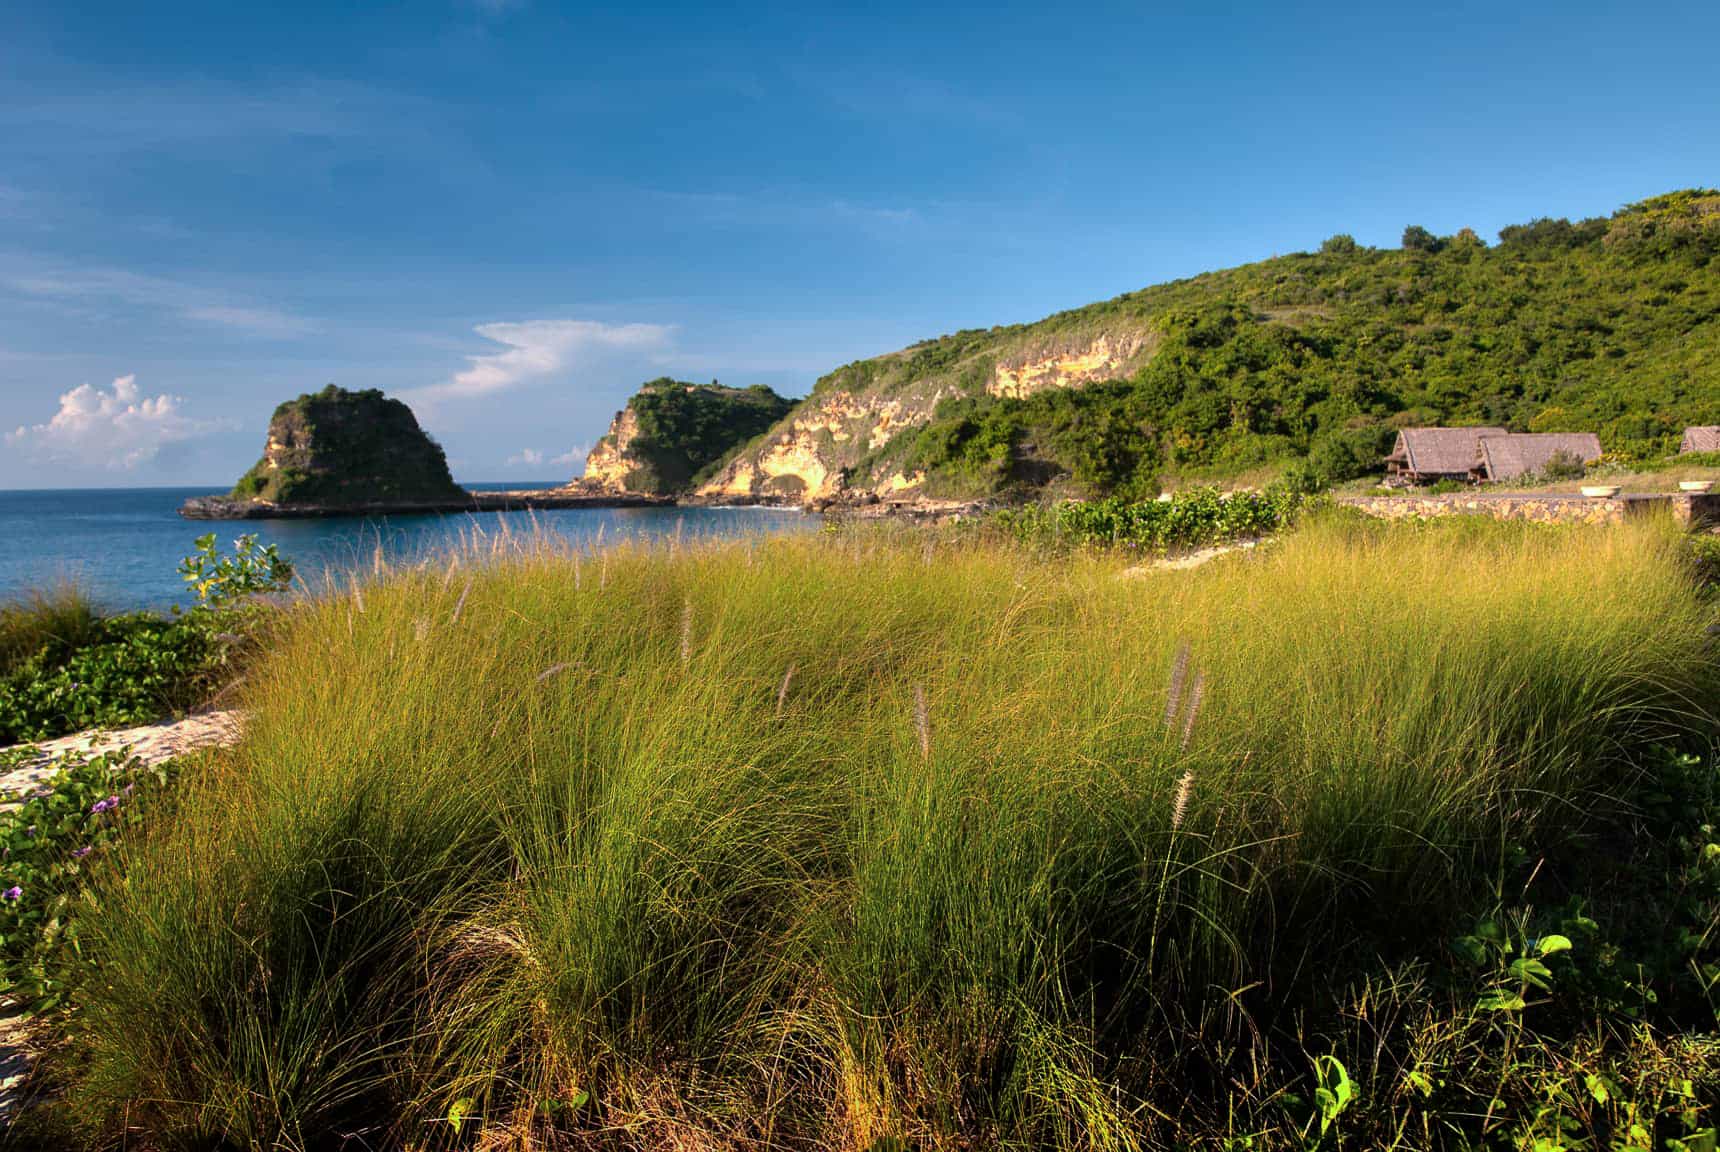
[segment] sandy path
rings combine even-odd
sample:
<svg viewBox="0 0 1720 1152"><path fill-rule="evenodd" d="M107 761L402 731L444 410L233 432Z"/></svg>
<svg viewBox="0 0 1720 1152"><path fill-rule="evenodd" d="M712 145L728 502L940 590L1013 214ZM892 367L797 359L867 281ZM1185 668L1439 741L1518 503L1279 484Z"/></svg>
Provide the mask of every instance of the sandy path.
<svg viewBox="0 0 1720 1152"><path fill-rule="evenodd" d="M52 764L68 751L92 755L125 747L147 763L157 763L203 747L235 743L242 729L242 715L235 710L205 712L174 721L114 731L91 731L34 744L41 754L24 765L0 775L0 805L37 786L52 775ZM30 1064L29 1023L15 1002L0 998L0 1128L5 1128L21 1099Z"/></svg>
<svg viewBox="0 0 1720 1152"><path fill-rule="evenodd" d="M51 776L53 763L66 753L73 752L90 755L129 746L133 755L148 763L160 762L203 747L235 743L240 734L242 717L238 710L215 710L192 715L179 720L119 730L95 730L33 744L42 754L23 765L0 775L0 798L9 798L32 788Z"/></svg>

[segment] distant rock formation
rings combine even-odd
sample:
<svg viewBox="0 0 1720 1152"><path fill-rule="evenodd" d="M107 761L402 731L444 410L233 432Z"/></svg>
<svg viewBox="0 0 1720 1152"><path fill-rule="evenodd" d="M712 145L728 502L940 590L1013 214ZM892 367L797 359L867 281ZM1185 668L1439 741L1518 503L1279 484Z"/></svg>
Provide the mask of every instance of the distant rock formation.
<svg viewBox="0 0 1720 1152"><path fill-rule="evenodd" d="M422 430L409 406L374 389L350 391L331 385L320 392L307 394L278 406L271 419L264 455L233 489L232 500L333 509L397 504L420 505L464 501L468 494L453 482L442 448Z"/></svg>
<svg viewBox="0 0 1720 1152"><path fill-rule="evenodd" d="M783 418L794 404L762 384L744 388L692 384L664 377L647 382L629 401L588 456L581 485L610 492L665 496L688 492L738 450Z"/></svg>

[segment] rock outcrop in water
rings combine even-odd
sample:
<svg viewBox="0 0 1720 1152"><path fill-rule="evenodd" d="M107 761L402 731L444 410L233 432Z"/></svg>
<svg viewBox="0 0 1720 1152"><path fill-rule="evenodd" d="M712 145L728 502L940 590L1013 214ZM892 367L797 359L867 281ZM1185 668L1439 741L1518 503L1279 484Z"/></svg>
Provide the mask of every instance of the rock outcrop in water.
<svg viewBox="0 0 1720 1152"><path fill-rule="evenodd" d="M321 392L306 394L278 406L271 420L263 456L233 489L232 499L279 505L299 505L333 508L394 504L430 504L465 499L466 493L453 481L442 449L422 430L409 406L376 390L348 391L331 384Z"/></svg>
<svg viewBox="0 0 1720 1152"><path fill-rule="evenodd" d="M629 401L588 456L581 484L597 490L664 496L688 492L725 459L788 414L794 403L761 384L746 388L691 384L664 377L646 383Z"/></svg>

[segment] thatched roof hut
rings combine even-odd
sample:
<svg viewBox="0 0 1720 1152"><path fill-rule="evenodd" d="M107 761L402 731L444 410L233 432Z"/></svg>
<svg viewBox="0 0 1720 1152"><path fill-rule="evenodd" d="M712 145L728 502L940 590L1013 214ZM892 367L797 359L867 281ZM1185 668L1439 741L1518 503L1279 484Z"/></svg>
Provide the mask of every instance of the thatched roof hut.
<svg viewBox="0 0 1720 1152"><path fill-rule="evenodd" d="M1565 457L1587 466L1599 460L1603 452L1598 437L1592 433L1493 434L1481 437L1478 444L1479 452L1474 466L1476 479L1489 482L1507 481L1546 471L1556 458Z"/></svg>
<svg viewBox="0 0 1720 1152"><path fill-rule="evenodd" d="M1506 435L1505 429L1493 427L1434 427L1405 429L1398 433L1392 453L1385 458L1387 474L1416 484L1445 479L1468 479L1477 462L1481 437Z"/></svg>
<svg viewBox="0 0 1720 1152"><path fill-rule="evenodd" d="M1679 453L1699 453L1720 452L1720 425L1686 427L1684 431Z"/></svg>

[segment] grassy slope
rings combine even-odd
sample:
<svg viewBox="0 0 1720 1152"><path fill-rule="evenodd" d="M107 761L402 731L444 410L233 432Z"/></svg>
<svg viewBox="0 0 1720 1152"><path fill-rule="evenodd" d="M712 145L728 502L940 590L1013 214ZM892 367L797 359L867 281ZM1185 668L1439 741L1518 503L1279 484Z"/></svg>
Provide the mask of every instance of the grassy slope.
<svg viewBox="0 0 1720 1152"><path fill-rule="evenodd" d="M1720 196L1681 192L1623 209L1610 220L1547 221L1504 231L1502 242L1489 248L1471 235L1447 238L1439 251L1352 248L1296 254L1157 286L1027 324L959 333L837 370L820 381L811 401L840 388L864 395L897 395L925 408L938 392L980 397L995 365L1083 349L1098 337L1143 343L1123 382L1018 400L947 401L933 429L900 434L871 456L853 444L828 446L834 460L855 467L857 481L880 478L902 467L929 469L932 488L972 494L1070 472L1087 490L1148 489L1160 474L1229 476L1310 453L1335 480L1374 460L1394 427L1421 422L1492 423L1537 430L1593 429L1610 451L1641 454L1673 448L1683 425L1720 420Z"/></svg>
<svg viewBox="0 0 1720 1152"><path fill-rule="evenodd" d="M73 1110L179 1138L216 1134L263 1143L400 1124L446 1134L449 1110L503 1125L627 1126L621 1145L862 1147L892 1133L940 1147L1137 1148L1178 1131L1288 1132L1275 1087L1242 1093L1248 1062L1349 1027L1330 1005L1382 964L1411 958L1522 875L1514 861L1565 846L1629 796L1636 749L1711 725L1715 670L1701 633L1709 618L1668 538L1648 530L1528 531L1482 524L1412 530L1331 525L1296 536L1270 555L1141 583L1090 557L1039 565L1010 550L864 535L511 561L399 575L300 611L249 688L256 719L244 745L186 796L177 825L129 851L129 880L100 888L83 946L103 972L82 994ZM1364 1068L1351 1063L1386 1115L1428 1116L1398 1067Z"/></svg>

